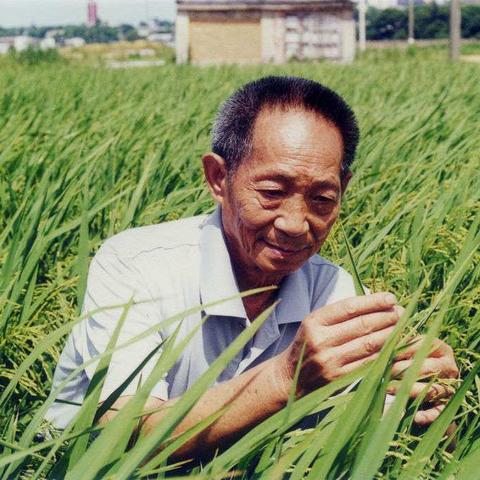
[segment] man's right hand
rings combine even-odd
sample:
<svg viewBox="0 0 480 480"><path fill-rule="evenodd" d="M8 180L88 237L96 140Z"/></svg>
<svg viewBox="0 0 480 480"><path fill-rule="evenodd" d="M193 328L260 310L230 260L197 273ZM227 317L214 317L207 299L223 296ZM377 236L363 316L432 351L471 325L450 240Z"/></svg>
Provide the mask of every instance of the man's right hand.
<svg viewBox="0 0 480 480"><path fill-rule="evenodd" d="M289 389L292 384L296 367L304 344L305 348L297 388L297 395L302 396L356 369L364 363L375 358L392 332L404 309L398 305L394 294L384 292L349 298L315 310L304 319L291 345L277 357L284 385Z"/></svg>

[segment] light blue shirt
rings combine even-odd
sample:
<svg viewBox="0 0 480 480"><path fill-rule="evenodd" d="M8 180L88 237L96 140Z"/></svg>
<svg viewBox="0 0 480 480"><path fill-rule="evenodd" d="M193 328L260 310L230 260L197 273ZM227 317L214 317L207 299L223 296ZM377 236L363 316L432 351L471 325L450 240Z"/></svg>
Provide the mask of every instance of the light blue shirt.
<svg viewBox="0 0 480 480"><path fill-rule="evenodd" d="M60 358L54 375L53 388L60 384L75 368L104 351L123 309L119 308L105 310L92 314L87 314L102 307L124 304L132 298L140 302L132 306L123 325L117 345L125 342L163 320L196 306L210 303L239 294L238 288L223 235L220 211L218 207L210 216L203 215L166 223L127 230L106 241L91 262L83 308L86 319L73 328ZM227 380L283 351L292 341L301 321L312 311L327 304L355 295L354 283L350 275L341 268L315 254L298 270L284 279L278 290L279 304L245 348L232 360L219 377L218 382ZM164 400L182 395L249 323L242 300L238 298L203 309L210 316L195 335L166 377L155 386L150 395ZM104 400L127 378L154 347L174 331L178 324L172 324L113 354L100 399ZM58 398L81 404L96 367L94 362L67 384ZM64 428L77 411L78 406L55 402L45 417L60 428ZM181 323L178 340L182 339L198 325L202 316L200 311L185 318ZM158 359L159 352L142 369L140 381L148 376ZM138 388L139 378L135 378L124 391L123 395L133 395Z"/></svg>

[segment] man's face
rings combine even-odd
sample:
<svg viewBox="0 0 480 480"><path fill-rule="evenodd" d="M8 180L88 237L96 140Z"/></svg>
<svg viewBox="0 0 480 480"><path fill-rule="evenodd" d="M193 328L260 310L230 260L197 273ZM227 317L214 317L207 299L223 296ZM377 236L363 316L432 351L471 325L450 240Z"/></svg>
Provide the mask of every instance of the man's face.
<svg viewBox="0 0 480 480"><path fill-rule="evenodd" d="M341 167L343 152L343 142L339 130L331 123L314 113L301 110L265 109L259 115L254 125L252 155L244 160L232 177L226 181L226 194L222 201L222 218L225 234L232 259L238 270L258 278L262 284L278 280L301 267L309 257L318 252L338 216L342 192Z"/></svg>

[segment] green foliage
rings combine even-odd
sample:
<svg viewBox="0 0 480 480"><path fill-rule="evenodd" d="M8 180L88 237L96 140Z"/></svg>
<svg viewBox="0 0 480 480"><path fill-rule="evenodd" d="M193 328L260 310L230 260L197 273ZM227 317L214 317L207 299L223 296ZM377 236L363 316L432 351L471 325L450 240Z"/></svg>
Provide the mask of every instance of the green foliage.
<svg viewBox="0 0 480 480"><path fill-rule="evenodd" d="M59 54L58 50L54 49L41 50L32 46L30 46L25 50L18 52L14 50L9 50L8 54L9 60L20 64L29 65L27 66L37 65L45 63L60 63L65 62L65 59Z"/></svg>
<svg viewBox="0 0 480 480"><path fill-rule="evenodd" d="M106 429L94 425L96 399L113 346L102 355L88 398L74 422L63 432L52 431L44 441L39 441L42 419L49 397L52 374L67 333L78 320L78 303L83 296L88 261L104 239L124 229L208 212L213 206L201 175L200 155L208 150L211 121L220 102L238 85L266 74L302 75L320 81L342 93L358 114L362 137L352 181L343 201L342 223L348 245L337 227L322 249L323 255L353 271L371 291L393 291L408 310L378 361L301 399L289 402L287 409L272 416L206 465L184 468L191 478L213 479L238 477L261 479L425 479L475 478L480 458L480 380L479 376L480 314L480 200L478 160L480 93L479 65L446 63L446 51L413 49L409 51L370 51L352 66L298 63L279 66L201 68L169 65L159 69L113 71L70 64L40 62L36 68L5 62L0 71L0 478L165 478L167 455L224 413L219 411L171 443L171 432L230 359L257 330L263 317L252 324L170 412L154 436L141 437L134 446L128 446L132 430L142 412L150 383L154 384L181 353L181 346L168 339L149 382ZM408 400L408 390L429 344L418 355L386 417L380 416L392 357L410 329L445 338L454 349L464 382L438 421L424 433L416 430L411 421L418 405ZM315 430L291 430L302 417L318 411L324 415ZM456 451L449 453L444 429L454 418L458 426ZM345 395L333 395L363 377L358 386ZM158 444L169 445L161 453L150 455ZM106 401L111 405L121 388ZM179 322L184 315L166 321Z"/></svg>
<svg viewBox="0 0 480 480"><path fill-rule="evenodd" d="M378 9L370 6L367 11L367 39L374 40L387 40L406 39L408 32L408 13L406 9L397 9L393 8L383 9ZM447 38L449 34L449 6L433 3L428 5L416 5L414 8L414 36L418 39L434 39ZM476 5L464 5L462 8L462 38L480 38L480 6Z"/></svg>
<svg viewBox="0 0 480 480"><path fill-rule="evenodd" d="M480 7L473 5L466 5L462 7L462 34L467 38L473 37L480 38Z"/></svg>
<svg viewBox="0 0 480 480"><path fill-rule="evenodd" d="M407 37L408 23L408 18L403 10L390 8L386 9L377 9L373 7L369 7L367 11L367 28L366 32L368 40L403 39Z"/></svg>
<svg viewBox="0 0 480 480"><path fill-rule="evenodd" d="M140 38L138 35L136 28L131 25L127 24L123 24L118 27L118 33L119 39L123 39L127 41L134 41Z"/></svg>

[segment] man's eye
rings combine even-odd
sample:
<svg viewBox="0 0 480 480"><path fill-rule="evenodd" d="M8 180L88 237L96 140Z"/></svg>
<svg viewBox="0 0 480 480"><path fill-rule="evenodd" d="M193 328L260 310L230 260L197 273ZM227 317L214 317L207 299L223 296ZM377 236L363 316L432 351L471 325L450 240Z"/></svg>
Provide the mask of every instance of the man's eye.
<svg viewBox="0 0 480 480"><path fill-rule="evenodd" d="M283 190L273 189L262 189L264 190L260 190L260 192L265 198L272 199L279 199L283 197L284 196L284 192Z"/></svg>
<svg viewBox="0 0 480 480"><path fill-rule="evenodd" d="M323 196L317 196L313 198L314 202L319 203L334 203L335 201L335 199L329 197Z"/></svg>

